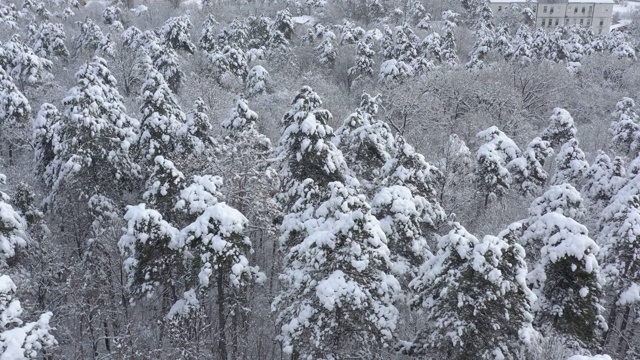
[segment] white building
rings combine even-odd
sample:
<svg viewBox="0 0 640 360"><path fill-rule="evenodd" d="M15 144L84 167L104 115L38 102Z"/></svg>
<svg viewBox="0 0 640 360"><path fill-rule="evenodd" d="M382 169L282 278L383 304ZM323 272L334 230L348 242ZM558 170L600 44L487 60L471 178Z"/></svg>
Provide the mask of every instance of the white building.
<svg viewBox="0 0 640 360"><path fill-rule="evenodd" d="M537 1L533 0L529 1L523 0L489 0L489 4L494 14L495 15L502 11L507 9L513 4L530 7L536 15L535 23L537 27L552 29L560 25L569 25L578 24L585 27L591 27L596 34L601 33L605 34L609 32L613 11L614 0L543 0Z"/></svg>

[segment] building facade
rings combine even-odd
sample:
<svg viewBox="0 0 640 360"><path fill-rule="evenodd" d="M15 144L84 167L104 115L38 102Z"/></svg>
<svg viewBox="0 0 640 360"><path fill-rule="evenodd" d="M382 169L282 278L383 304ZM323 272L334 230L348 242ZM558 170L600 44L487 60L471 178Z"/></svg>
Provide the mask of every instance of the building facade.
<svg viewBox="0 0 640 360"><path fill-rule="evenodd" d="M613 12L614 0L596 0L592 1L584 0L549 0L533 1L511 0L490 0L489 4L494 14L501 12L516 4L521 7L526 6L531 8L536 16L535 21L537 27L551 30L560 25L572 25L576 24L586 27L590 27L597 34L605 34L609 33Z"/></svg>

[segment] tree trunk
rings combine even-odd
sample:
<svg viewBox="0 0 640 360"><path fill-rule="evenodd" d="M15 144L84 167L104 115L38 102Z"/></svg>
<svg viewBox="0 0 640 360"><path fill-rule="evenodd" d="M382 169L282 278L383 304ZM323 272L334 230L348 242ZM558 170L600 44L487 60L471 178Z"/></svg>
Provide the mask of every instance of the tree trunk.
<svg viewBox="0 0 640 360"><path fill-rule="evenodd" d="M225 300L224 277L224 273L222 269L218 269L217 280L218 299L217 300L218 310L219 332L218 349L220 356L223 360L227 360L228 358L227 350L226 331L225 305L226 299Z"/></svg>

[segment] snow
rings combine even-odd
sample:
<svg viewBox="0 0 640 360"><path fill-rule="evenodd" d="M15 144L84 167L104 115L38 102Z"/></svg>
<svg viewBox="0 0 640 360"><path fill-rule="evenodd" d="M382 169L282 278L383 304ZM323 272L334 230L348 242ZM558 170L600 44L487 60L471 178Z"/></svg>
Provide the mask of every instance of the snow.
<svg viewBox="0 0 640 360"><path fill-rule="evenodd" d="M317 23L317 18L307 15L302 15L304 16L300 16L292 17L291 20L292 20L294 24L307 24L313 26Z"/></svg>
<svg viewBox="0 0 640 360"><path fill-rule="evenodd" d="M613 13L618 13L625 14L638 10L640 10L640 2L630 1L624 1L613 5Z"/></svg>
<svg viewBox="0 0 640 360"><path fill-rule="evenodd" d="M579 355L575 355L570 357L566 360L612 360L612 358L608 355L601 355L589 356Z"/></svg>
<svg viewBox="0 0 640 360"><path fill-rule="evenodd" d="M632 283L626 290L622 292L618 298L617 303L618 305L623 306L633 304L640 302L640 284L636 283Z"/></svg>

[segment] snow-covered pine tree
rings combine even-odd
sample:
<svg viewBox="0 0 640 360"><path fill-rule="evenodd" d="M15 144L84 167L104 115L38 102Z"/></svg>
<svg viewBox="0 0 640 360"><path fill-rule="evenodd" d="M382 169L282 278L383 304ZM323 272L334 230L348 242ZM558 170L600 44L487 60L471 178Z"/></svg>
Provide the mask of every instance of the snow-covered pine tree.
<svg viewBox="0 0 640 360"><path fill-rule="evenodd" d="M585 182L581 192L590 199L590 204L592 209L597 210L602 209L608 205L613 195L617 193L624 185L626 181L624 162L619 156L612 162L608 155L603 150L598 150L597 156L585 175Z"/></svg>
<svg viewBox="0 0 640 360"><path fill-rule="evenodd" d="M359 78L365 76L373 77L373 69L375 52L371 48L369 44L365 41L358 41L356 44L356 51L355 62L354 66L348 69L348 75L349 73L351 84Z"/></svg>
<svg viewBox="0 0 640 360"><path fill-rule="evenodd" d="M273 32L277 31L281 33L284 37L288 41L292 40L294 32L294 25L291 13L287 10L281 10L276 13L275 19L272 22L270 31Z"/></svg>
<svg viewBox="0 0 640 360"><path fill-rule="evenodd" d="M596 258L600 247L589 237L585 226L559 212L548 212L529 224L526 231L531 235L528 240L542 243L539 262L533 271L527 277L539 299L536 305L536 324L545 336L561 336L572 346L575 341L579 347L592 348L599 344L601 331L608 329L603 315L604 309L601 303L603 279L600 275L600 267Z"/></svg>
<svg viewBox="0 0 640 360"><path fill-rule="evenodd" d="M379 97L363 93L359 108L345 119L342 125L336 131L333 141L342 152L349 167L357 178L361 180L368 191L372 191L381 185L372 183L377 177L379 183L382 168L396 153L395 140L390 128L385 122L375 119L379 104Z"/></svg>
<svg viewBox="0 0 640 360"><path fill-rule="evenodd" d="M529 196L534 194L543 187L546 182L548 175L544 168L544 164L547 158L553 154L553 149L548 141L543 140L539 137L535 137L527 146L521 156L513 160L507 164L507 168L512 175L513 182L521 194L525 196Z"/></svg>
<svg viewBox="0 0 640 360"><path fill-rule="evenodd" d="M515 241L509 230L502 233L501 237L487 236L480 242L458 223L452 223L452 230L438 240L438 252L421 267L419 275L409 284L416 294L411 304L417 308L425 308L426 316L425 327L421 329L413 341L401 345L402 352L412 355L436 357L441 356L469 359L517 358L522 356L524 346L535 332L531 325L533 318L530 312L531 301L535 298L524 282L527 269L524 260L524 250Z"/></svg>
<svg viewBox="0 0 640 360"><path fill-rule="evenodd" d="M214 144L214 141L212 137L212 129L209 117L208 116L209 109L202 98L197 98L194 103L193 109L187 115L186 121L179 133L181 136L186 137L186 141L185 148L192 149L197 153L203 153L207 146Z"/></svg>
<svg viewBox="0 0 640 360"><path fill-rule="evenodd" d="M55 158L55 148L59 141L58 137L62 116L54 105L47 103L42 104L38 113L34 120L33 127L33 138L32 142L34 147L36 167L38 175L42 176L51 163Z"/></svg>
<svg viewBox="0 0 640 360"><path fill-rule="evenodd" d="M640 234L638 227L640 220L640 177L636 173L627 184L614 194L609 205L602 210L599 222L599 232L597 240L602 249L599 258L602 264L607 283L606 289L611 298L612 303L608 319L610 328L606 338L606 347L622 354L637 354L640 350L633 340L637 327L634 323L634 313L637 314L640 301L640 265L638 254L639 250Z"/></svg>
<svg viewBox="0 0 640 360"><path fill-rule="evenodd" d="M18 34L14 34L8 42L4 43L0 52L0 64L14 80L23 93L26 86L38 86L47 83L53 79L51 72L53 64L50 60L41 57L35 54L32 48L23 43Z"/></svg>
<svg viewBox="0 0 640 360"><path fill-rule="evenodd" d="M33 25L29 26L29 42L35 54L48 59L63 58L67 58L69 53L65 44L66 37L63 25L58 23L43 22L37 26Z"/></svg>
<svg viewBox="0 0 640 360"><path fill-rule="evenodd" d="M511 174L506 166L510 162L518 158L521 153L514 141L496 127L493 126L478 133L476 136L484 141L476 153L476 170L475 174L478 188L485 197L485 206L487 206L490 200L504 196L509 188L512 181Z"/></svg>
<svg viewBox="0 0 640 360"><path fill-rule="evenodd" d="M551 144L551 146L555 148L569 141L569 140L574 139L577 132L574 121L569 112L561 108L555 108L553 114L550 118L550 124L543 132L541 138Z"/></svg>
<svg viewBox="0 0 640 360"><path fill-rule="evenodd" d="M589 165L585 158L585 155L579 147L579 140L572 138L562 145L561 149L556 156L556 168L551 180L551 184L558 185L565 183L571 183L575 185L582 183L589 167Z"/></svg>
<svg viewBox="0 0 640 360"><path fill-rule="evenodd" d="M263 67L259 65L255 65L248 73L246 79L246 84L245 86L248 96L255 96L269 91L271 83L271 78L268 71Z"/></svg>
<svg viewBox="0 0 640 360"><path fill-rule="evenodd" d="M338 54L336 48L333 43L333 40L329 38L324 38L322 42L314 49L317 54L316 59L319 63L328 67L332 68L335 63Z"/></svg>
<svg viewBox="0 0 640 360"><path fill-rule="evenodd" d="M216 36L216 31L215 27L220 24L213 16L213 14L209 14L205 20L202 25L200 36L198 39L198 45L201 50L211 53L217 51Z"/></svg>
<svg viewBox="0 0 640 360"><path fill-rule="evenodd" d="M354 356L378 358L384 355L380 352L392 338L397 319L397 309L391 304L399 288L398 280L387 274L390 265L389 254L384 234L360 191L358 181L351 177L341 153L330 140L334 131L326 124L332 115L321 107L321 100L311 88L303 87L293 102L293 108L284 115L282 122L284 130L280 140L279 153L283 161L280 173L282 190L280 197L286 214L281 229L281 243L286 252L283 272L280 277L285 285L271 307L278 313L277 322L285 352L304 358L340 358Z"/></svg>
<svg viewBox="0 0 640 360"><path fill-rule="evenodd" d="M197 47L191 41L189 31L193 26L188 16L179 16L167 19L159 31L160 37L164 45L167 46L176 51L180 50L185 51L191 54L195 53Z"/></svg>
<svg viewBox="0 0 640 360"><path fill-rule="evenodd" d="M186 116L178 104L163 76L156 68L149 63L151 59L147 59L145 69L146 73L144 85L142 85L140 98L141 102L140 111L142 115L139 132L140 136L136 146L137 157L146 162L151 162L158 155L165 156L171 154L176 148L179 136L178 132L183 126Z"/></svg>
<svg viewBox="0 0 640 360"><path fill-rule="evenodd" d="M25 127L31 115L31 108L27 99L14 83L12 78L0 67L0 127L4 127L4 132L7 126L14 127Z"/></svg>
<svg viewBox="0 0 640 360"><path fill-rule="evenodd" d="M77 199L88 199L95 194L110 197L122 191L124 186L139 177L139 168L132 160L129 153L130 146L136 141L137 135L135 131L138 125L137 120L128 116L122 98L117 89L117 82L110 72L104 59L96 57L91 62L84 64L76 74L77 85L70 89L67 97L62 101L66 108L62 120L56 128L58 141L54 143L55 157L49 164L43 178L51 190L47 199L51 200L58 195L62 195L61 187L65 187L64 193Z"/></svg>
<svg viewBox="0 0 640 360"><path fill-rule="evenodd" d="M616 147L625 154L628 154L634 157L640 147L640 143L638 143L640 135L640 126L638 123L640 120L640 115L637 114L635 103L633 99L626 97L616 103L616 109L611 115L613 119L609 129L610 134L613 136L613 142Z"/></svg>

